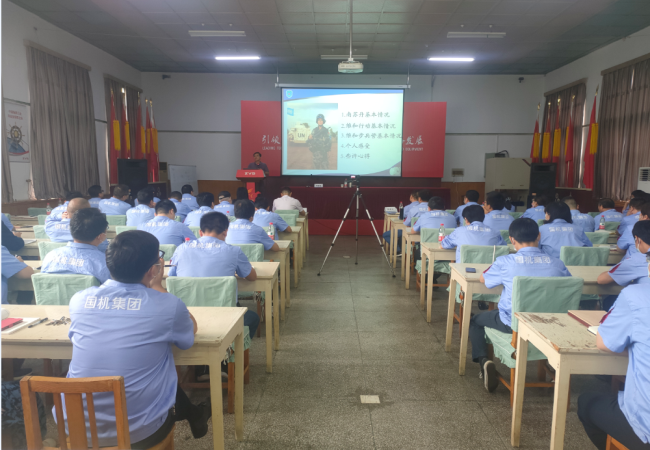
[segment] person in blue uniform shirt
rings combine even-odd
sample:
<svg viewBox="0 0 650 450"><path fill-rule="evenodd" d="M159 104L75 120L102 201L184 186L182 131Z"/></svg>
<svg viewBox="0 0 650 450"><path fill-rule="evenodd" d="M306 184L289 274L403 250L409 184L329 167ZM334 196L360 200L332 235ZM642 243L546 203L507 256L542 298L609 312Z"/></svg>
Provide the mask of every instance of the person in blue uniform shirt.
<svg viewBox="0 0 650 450"><path fill-rule="evenodd" d="M199 206L194 195L192 186L188 184L181 187L182 198L182 202L188 206L193 211L199 208Z"/></svg>
<svg viewBox="0 0 650 450"><path fill-rule="evenodd" d="M205 192L199 194L197 198L199 209L190 212L187 216L184 222L185 226L200 226L200 222L203 215L210 212L213 212L214 204L214 195L209 192Z"/></svg>
<svg viewBox="0 0 650 450"><path fill-rule="evenodd" d="M465 207L473 205L478 205L479 196L479 192L475 190L467 190L464 199L464 204L460 206L455 210L454 215L459 226L463 224L463 218L462 213Z"/></svg>
<svg viewBox="0 0 650 450"><path fill-rule="evenodd" d="M146 189L142 189L137 193L138 201L138 206L131 208L126 211L126 226L137 226L150 220L155 217L155 205L151 191Z"/></svg>
<svg viewBox="0 0 650 450"><path fill-rule="evenodd" d="M421 217L419 216L425 213L429 210L428 207L428 202L431 198L431 194L429 190L422 190L418 192L418 200L419 204L410 208L408 214L404 216L404 224L408 227L412 227L412 219Z"/></svg>
<svg viewBox="0 0 650 450"><path fill-rule="evenodd" d="M549 204L549 199L544 195L535 195L531 203L532 207L528 209L523 213L521 217L526 218L532 219L537 222L539 220L544 220L545 218L544 208Z"/></svg>
<svg viewBox="0 0 650 450"><path fill-rule="evenodd" d="M649 194L647 194L642 190L636 190L632 191L630 200L627 201L622 211L622 214L627 215L627 214L629 210L629 204L631 200L638 197L639 198L646 198L646 201L648 201L646 197Z"/></svg>
<svg viewBox="0 0 650 450"><path fill-rule="evenodd" d="M99 201L99 210L107 215L125 215L127 210L131 208L131 205L125 201L129 198L130 192L129 186L124 184L118 184L113 191L113 197Z"/></svg>
<svg viewBox="0 0 650 450"><path fill-rule="evenodd" d="M633 450L650 448L650 371L648 367L650 355L650 291L647 284L634 284L622 290L616 303L600 323L595 340L598 349L606 352L621 353L626 352L629 359L625 381L625 390L613 393L605 392L584 392L578 399L578 415L590 440L600 450L606 450L608 434L628 449Z"/></svg>
<svg viewBox="0 0 650 450"><path fill-rule="evenodd" d="M10 231L7 227L4 222L1 223L2 231L1 238L0 242L11 251L15 251L19 250L24 247L25 244L21 233L17 231Z"/></svg>
<svg viewBox="0 0 650 450"><path fill-rule="evenodd" d="M267 227L272 223L278 231L292 233L291 227L282 218L279 214L270 211L271 206L266 198L257 195L255 202L255 213L253 223L261 227Z"/></svg>
<svg viewBox="0 0 650 450"><path fill-rule="evenodd" d="M60 221L46 222L45 231L52 242L73 242L74 239L70 230L71 219L79 210L91 208L89 202L84 198L75 198L69 202L67 211L63 215L63 217ZM104 235L104 240L98 245L98 249L103 252L105 252L109 243Z"/></svg>
<svg viewBox="0 0 650 450"><path fill-rule="evenodd" d="M219 204L213 207L214 211L219 212L226 215L226 216L230 217L234 216L234 206L232 202L231 194L227 191L222 191L218 194L218 198Z"/></svg>
<svg viewBox="0 0 650 450"><path fill-rule="evenodd" d="M454 216L446 212L445 209L444 201L441 197L435 196L429 199L428 204L428 212L421 214L416 223L412 226L412 231L417 234L423 228L432 228L439 229L442 224L446 228L456 228L456 220Z"/></svg>
<svg viewBox="0 0 650 450"><path fill-rule="evenodd" d="M404 206L403 211L404 212L403 217L407 216L409 210L414 206L419 205L418 196L419 192L418 190L414 190L410 195L409 199L410 203L408 205Z"/></svg>
<svg viewBox="0 0 650 450"><path fill-rule="evenodd" d="M545 222L539 229L541 237L539 248L544 252L556 258L560 258L561 247L565 246L576 247L593 247L592 243L587 237L581 227L572 225L572 219L569 207L563 202L552 202L545 207Z"/></svg>
<svg viewBox="0 0 650 450"><path fill-rule="evenodd" d="M586 232L592 232L594 228L594 220L592 216L588 214L582 214L579 210L579 206L574 198L569 196L562 199L562 200L569 208L571 213L572 221L574 225L579 226Z"/></svg>
<svg viewBox="0 0 650 450"><path fill-rule="evenodd" d="M213 277L238 276L254 282L258 276L243 251L238 247L227 244L225 241L230 223L227 217L220 213L211 211L200 217L200 238L190 243L185 243L178 247L172 258L169 276L192 277ZM249 327L249 334L251 339L255 336L260 320L256 312L249 310L244 314L244 325Z"/></svg>
<svg viewBox="0 0 650 450"><path fill-rule="evenodd" d="M196 321L183 302L162 287L164 260L160 257L158 241L149 233L134 230L121 233L114 238L106 254L106 263L112 278L98 287L92 287L75 294L69 304L71 322L68 334L73 346L72 358L66 378L81 378L119 375L124 378L125 395L128 406L128 424L132 449L151 448L166 438L177 421L188 420L193 437L199 438L207 434L211 407L208 401L194 406L178 384L172 349L173 345L183 350L191 348L198 328ZM115 408L112 394L93 395L96 414L99 446L116 446Z"/></svg>
<svg viewBox="0 0 650 450"><path fill-rule="evenodd" d="M76 212L70 220L70 232L73 238L73 242L69 242L67 246L56 249L48 253L42 262L41 273L92 275L102 283L111 278L106 263L106 254L97 248L106 240L106 232L108 225L105 215L95 208L89 207Z"/></svg>
<svg viewBox="0 0 650 450"><path fill-rule="evenodd" d="M99 203L103 198L104 191L100 185L94 185L88 188L88 193L90 197L89 202L92 208L99 208Z"/></svg>
<svg viewBox="0 0 650 450"><path fill-rule="evenodd" d="M604 198L599 200L598 205L599 214L594 217L594 222L595 222L593 231L597 231L599 228L601 217L604 217L605 222L618 222L620 223L623 218L623 214L615 210L615 203L612 199L608 198Z"/></svg>
<svg viewBox="0 0 650 450"><path fill-rule="evenodd" d="M254 244L259 243L263 244L265 250L280 251L279 245L271 239L263 228L253 223L255 212L254 204L249 200L239 200L234 203L236 220L230 224L226 239L227 244Z"/></svg>
<svg viewBox="0 0 650 450"><path fill-rule="evenodd" d="M494 230L483 223L485 216L483 208L478 205L470 205L463 209L463 217L465 226L457 228L450 234L443 239L440 244L443 249L451 249L456 248L456 261L460 262L461 245L482 245L486 246L507 245L498 230Z"/></svg>
<svg viewBox="0 0 650 450"><path fill-rule="evenodd" d="M512 333L511 325L512 313L512 286L514 277L519 276L550 277L567 277L571 276L563 262L542 252L538 247L540 236L538 225L532 219L524 218L518 218L509 227L509 238L517 253L498 257L490 267L481 274L480 280L488 288L494 288L502 284L503 288L498 305L498 309L477 314L470 319L469 337L472 344L472 360L480 365L481 370L480 375L483 379L486 390L493 392L499 383L494 363L488 359L487 346L484 328L492 328L508 334Z"/></svg>
<svg viewBox="0 0 650 450"><path fill-rule="evenodd" d="M162 200L156 204L155 210L156 216L151 220L138 226L138 230L149 232L157 238L160 244L171 244L179 246L189 238L190 241L196 240L196 237L187 225L174 220L176 209L174 203L169 200Z"/></svg>
<svg viewBox="0 0 650 450"><path fill-rule="evenodd" d="M156 197L156 191L154 187L152 186L146 186L141 190L145 190L151 193L153 201L153 206L160 201L160 197ZM134 204L135 202L135 206L137 206L142 203L139 202L138 198L136 198Z"/></svg>
<svg viewBox="0 0 650 450"><path fill-rule="evenodd" d="M628 227L625 231L623 235L618 239L616 251L620 253L625 253L626 258L630 256L637 251L635 247L635 239L633 235L632 228ZM639 218L639 222L644 221L650 220L650 201L641 206Z"/></svg>
<svg viewBox="0 0 650 450"><path fill-rule="evenodd" d="M412 209L420 206L419 196L420 190L416 190L411 193L410 198L411 203L403 208L403 218L406 219L409 215ZM397 247L398 253L401 253L401 243L402 231L399 229L397 238L398 240ZM389 229L388 231L384 232L382 236L385 241L390 245L391 233ZM276 209L274 204L274 210ZM410 220L409 225L410 227Z"/></svg>
<svg viewBox="0 0 650 450"><path fill-rule="evenodd" d="M635 198L630 201L628 210L627 215L624 215L617 229L618 234L622 235L628 227L634 226L634 224L638 222L641 208L646 201L645 197L638 197L640 198Z"/></svg>
<svg viewBox="0 0 650 450"><path fill-rule="evenodd" d="M2 293L1 304L8 304L8 279L14 277L20 279L29 279L34 272L32 267L26 265L20 257L12 255L6 247L2 245L1 249L2 253L1 258L1 272L2 278L1 295Z"/></svg>
<svg viewBox="0 0 650 450"><path fill-rule="evenodd" d="M80 191L71 191L66 194L66 201L62 204L54 208L46 218L46 224L51 221L57 221L61 220L63 213L65 213L67 209L69 202L74 199L79 198L84 198Z"/></svg>
<svg viewBox="0 0 650 450"><path fill-rule="evenodd" d="M13 231L15 227L14 226L11 222L9 218L6 214L2 213L1 215L2 221L5 225L10 231Z"/></svg>
<svg viewBox="0 0 650 450"><path fill-rule="evenodd" d="M504 211L505 205L505 197L500 192L492 192L486 195L486 199L483 205L485 216L483 223L489 227L496 230L507 230L514 219L508 212Z"/></svg>
<svg viewBox="0 0 650 450"><path fill-rule="evenodd" d="M176 215L180 217L183 222L186 217L191 211L190 207L185 203L182 202L182 194L178 191L172 191L168 199L176 205L177 211Z"/></svg>

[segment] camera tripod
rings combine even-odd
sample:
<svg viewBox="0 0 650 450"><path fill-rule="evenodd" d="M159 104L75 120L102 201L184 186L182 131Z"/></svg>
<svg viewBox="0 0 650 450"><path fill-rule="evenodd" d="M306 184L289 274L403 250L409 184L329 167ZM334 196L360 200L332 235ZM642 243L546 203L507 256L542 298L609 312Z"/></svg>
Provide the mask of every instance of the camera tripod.
<svg viewBox="0 0 650 450"><path fill-rule="evenodd" d="M320 276L326 262L339 234L351 208L356 198L356 215L355 220L356 220L355 243L355 265L358 265L358 242L359 234L358 236L359 222L359 199L363 204L363 206L369 219L381 250L392 273L392 277L396 276L390 263L388 256L385 251L377 232L373 222L373 218L371 216L363 198L363 195L360 190L360 187L357 183L356 189L344 215L341 223L336 233L320 269L317 275Z"/></svg>

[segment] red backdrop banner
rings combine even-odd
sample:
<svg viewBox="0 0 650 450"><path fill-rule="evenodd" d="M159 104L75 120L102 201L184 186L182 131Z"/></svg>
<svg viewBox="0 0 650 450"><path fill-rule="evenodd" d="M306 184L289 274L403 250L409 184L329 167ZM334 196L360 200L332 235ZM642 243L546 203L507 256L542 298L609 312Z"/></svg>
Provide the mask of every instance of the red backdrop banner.
<svg viewBox="0 0 650 450"><path fill-rule="evenodd" d="M444 173L444 157L447 102L404 102L403 131L402 177L421 177L442 178ZM253 160L253 152L260 151L263 156L262 161L266 163L269 169L270 176L281 176L281 152L282 148L281 101L241 101L241 168L246 168Z"/></svg>

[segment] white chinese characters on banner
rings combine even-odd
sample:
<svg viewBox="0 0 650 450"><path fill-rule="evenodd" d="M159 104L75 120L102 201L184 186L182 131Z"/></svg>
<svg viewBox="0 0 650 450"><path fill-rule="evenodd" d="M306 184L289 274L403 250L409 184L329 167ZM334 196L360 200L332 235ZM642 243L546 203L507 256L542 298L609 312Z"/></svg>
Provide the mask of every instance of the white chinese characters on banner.
<svg viewBox="0 0 650 450"><path fill-rule="evenodd" d="M29 129L28 124L29 120L27 106L15 103L9 101L5 101L5 121L4 140L5 138L10 162L15 162L30 163Z"/></svg>

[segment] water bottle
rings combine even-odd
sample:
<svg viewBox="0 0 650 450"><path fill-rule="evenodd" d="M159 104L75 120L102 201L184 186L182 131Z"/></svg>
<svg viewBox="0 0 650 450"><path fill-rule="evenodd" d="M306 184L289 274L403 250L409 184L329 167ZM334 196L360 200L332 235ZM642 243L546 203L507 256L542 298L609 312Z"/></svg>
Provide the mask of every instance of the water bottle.
<svg viewBox="0 0 650 450"><path fill-rule="evenodd" d="M399 216L400 220L403 220L404 218L404 209L403 204L404 203L400 202L399 209Z"/></svg>
<svg viewBox="0 0 650 450"><path fill-rule="evenodd" d="M348 186L348 182L347 177L344 181L344 188L347 188Z"/></svg>
<svg viewBox="0 0 650 450"><path fill-rule="evenodd" d="M63 203L61 198L59 198L58 201L58 206L62 206Z"/></svg>
<svg viewBox="0 0 650 450"><path fill-rule="evenodd" d="M438 239L439 243L440 241L441 243L445 236L445 229L444 224L441 224L439 230L439 234Z"/></svg>
<svg viewBox="0 0 650 450"><path fill-rule="evenodd" d="M46 215L50 215L52 210L52 209L49 203L47 203L46 210Z"/></svg>
<svg viewBox="0 0 650 450"><path fill-rule="evenodd" d="M269 223L268 237L269 236L273 241L275 238L274 226L273 223Z"/></svg>
<svg viewBox="0 0 650 450"><path fill-rule="evenodd" d="M185 243L189 243L190 242L190 238L188 237L185 238Z"/></svg>
<svg viewBox="0 0 650 450"><path fill-rule="evenodd" d="M605 230L605 221L604 216L601 216L599 224L599 230Z"/></svg>

